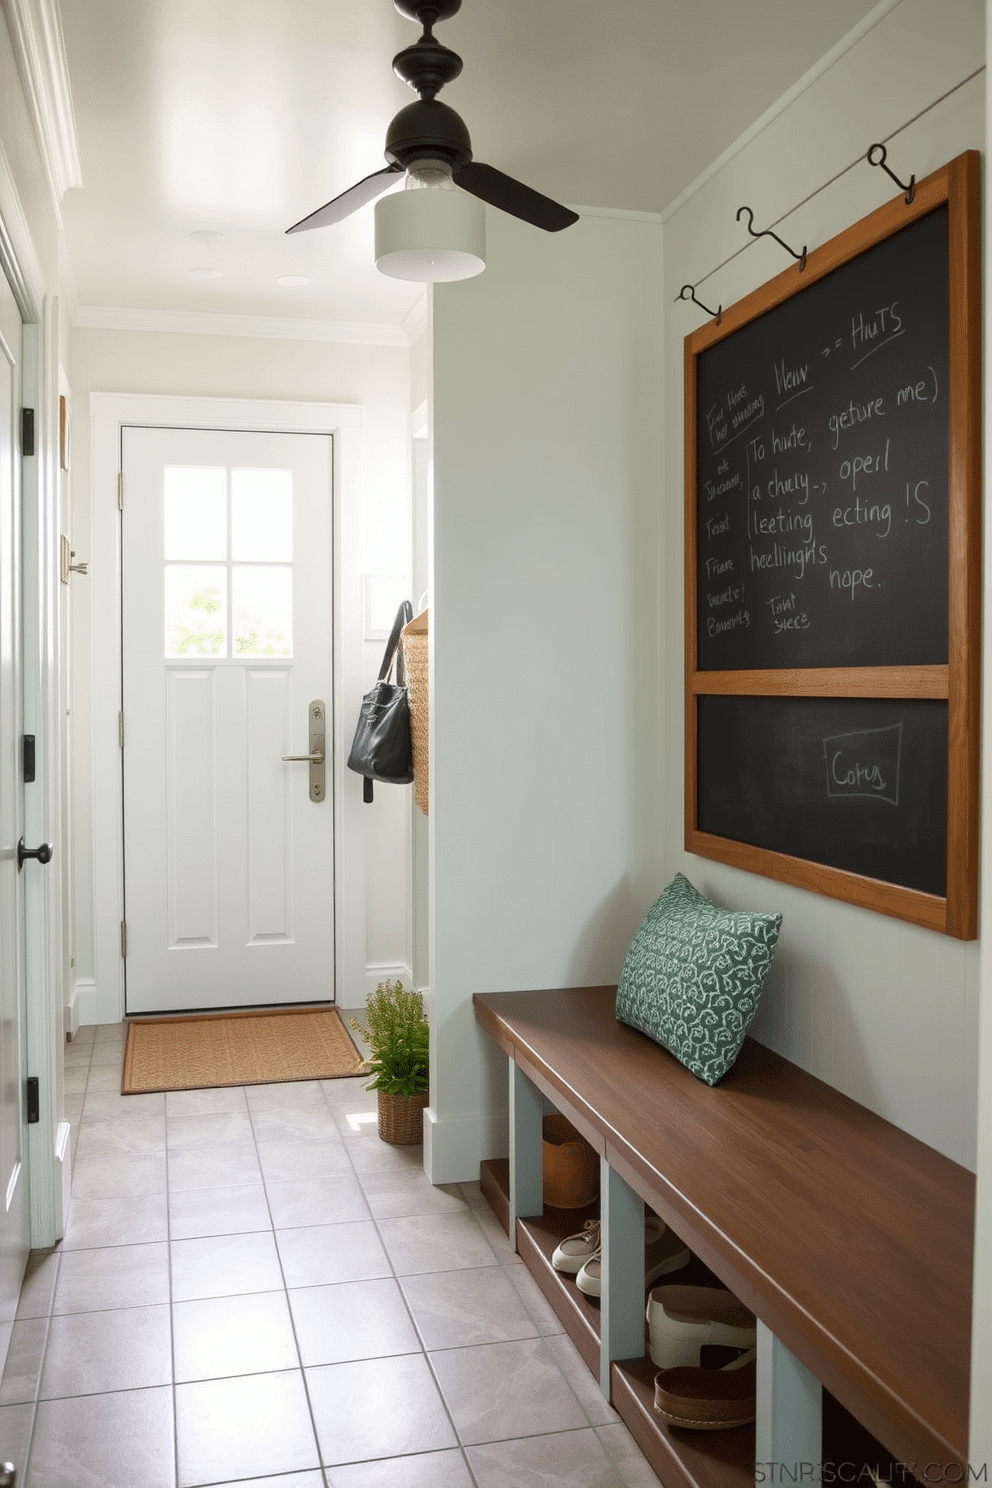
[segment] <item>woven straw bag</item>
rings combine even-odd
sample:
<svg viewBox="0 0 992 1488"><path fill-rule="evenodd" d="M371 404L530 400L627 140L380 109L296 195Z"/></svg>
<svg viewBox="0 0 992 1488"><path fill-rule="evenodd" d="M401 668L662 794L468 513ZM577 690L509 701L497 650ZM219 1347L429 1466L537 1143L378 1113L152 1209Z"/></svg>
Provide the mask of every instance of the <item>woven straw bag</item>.
<svg viewBox="0 0 992 1488"><path fill-rule="evenodd" d="M428 663L428 611L424 610L403 628L401 636L409 704L414 767L415 796L418 807L427 816L429 808L429 771L428 760L429 738Z"/></svg>
<svg viewBox="0 0 992 1488"><path fill-rule="evenodd" d="M543 1199L547 1206L567 1209L584 1207L598 1198L600 1169L599 1158L593 1148L564 1116L554 1113L543 1116Z"/></svg>

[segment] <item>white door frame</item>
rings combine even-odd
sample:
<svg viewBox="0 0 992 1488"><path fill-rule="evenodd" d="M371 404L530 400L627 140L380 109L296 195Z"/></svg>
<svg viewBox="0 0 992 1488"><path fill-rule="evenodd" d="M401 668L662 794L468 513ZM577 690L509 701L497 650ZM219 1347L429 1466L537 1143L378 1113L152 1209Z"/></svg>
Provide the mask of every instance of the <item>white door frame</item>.
<svg viewBox="0 0 992 1488"><path fill-rule="evenodd" d="M30 1241L33 1248L52 1246L63 1234L69 1182L68 1125L64 1120L62 1073L62 936L60 880L62 862L60 754L62 722L59 705L61 665L58 624L58 363L59 310L58 299L46 293L43 271L7 156L0 145L0 269L8 279L22 318L21 403L35 410L35 457L21 462L24 728L36 734L36 785L25 790L24 834L32 845L48 839L54 846L53 866L25 881L27 1074L37 1074L40 1082L40 1120L28 1128L28 1174L30 1201Z"/></svg>
<svg viewBox="0 0 992 1488"><path fill-rule="evenodd" d="M91 393L91 521L93 770L92 817L94 934L94 986L79 986L79 1015L81 1023L112 1023L124 1017L124 985L119 926L123 916L123 823L118 715L121 705L121 568L118 484L121 467L121 430L126 425L319 434L333 435L333 780L335 823L335 982L338 1002L344 1006L364 1003L366 976L365 855L361 789L356 775L347 776L348 725L354 723L361 694L361 455L363 408L359 405L138 394Z"/></svg>

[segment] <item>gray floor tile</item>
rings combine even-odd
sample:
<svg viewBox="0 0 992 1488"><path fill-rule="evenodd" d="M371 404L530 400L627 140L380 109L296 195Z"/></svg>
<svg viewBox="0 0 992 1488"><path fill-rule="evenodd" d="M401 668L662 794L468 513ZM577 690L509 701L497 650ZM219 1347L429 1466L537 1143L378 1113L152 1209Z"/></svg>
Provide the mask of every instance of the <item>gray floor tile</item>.
<svg viewBox="0 0 992 1488"><path fill-rule="evenodd" d="M67 1095L81 1095L85 1093L87 1082L88 1069L83 1066L67 1067L64 1073L64 1090Z"/></svg>
<svg viewBox="0 0 992 1488"><path fill-rule="evenodd" d="M167 1117L182 1115L213 1114L247 1110L244 1086L168 1092L166 1096Z"/></svg>
<svg viewBox="0 0 992 1488"><path fill-rule="evenodd" d="M174 1240L271 1230L272 1226L265 1190L259 1181L254 1187L245 1186L211 1189L190 1189L170 1193L168 1200L170 1236Z"/></svg>
<svg viewBox="0 0 992 1488"><path fill-rule="evenodd" d="M168 1181L170 1193L187 1190L258 1185L261 1181L261 1171L253 1138L248 1138L213 1148L200 1148L186 1151L170 1152L168 1160Z"/></svg>
<svg viewBox="0 0 992 1488"><path fill-rule="evenodd" d="M59 1315L129 1307L155 1306L169 1301L168 1245L162 1243L65 1252L62 1256L54 1303L54 1312Z"/></svg>
<svg viewBox="0 0 992 1488"><path fill-rule="evenodd" d="M42 1317L50 1315L60 1262L60 1251L54 1250L33 1250L29 1256L16 1311L16 1319Z"/></svg>
<svg viewBox="0 0 992 1488"><path fill-rule="evenodd" d="M171 1387L45 1401L38 1406L28 1479L29 1488L123 1488L175 1488L172 1395Z"/></svg>
<svg viewBox="0 0 992 1488"><path fill-rule="evenodd" d="M127 1120L85 1120L80 1133L78 1152L80 1161L102 1159L112 1164L120 1156L138 1157L159 1155L165 1152L165 1116L151 1117L140 1116Z"/></svg>
<svg viewBox="0 0 992 1488"><path fill-rule="evenodd" d="M120 1064L114 1065L96 1065L90 1068L87 1088L87 1092L115 1092L120 1095L121 1079L121 1069Z"/></svg>
<svg viewBox="0 0 992 1488"><path fill-rule="evenodd" d="M365 1220L372 1218L358 1179L350 1171L331 1177L266 1182L266 1190L274 1225L277 1229Z"/></svg>
<svg viewBox="0 0 992 1488"><path fill-rule="evenodd" d="M546 1346L567 1380L592 1426L615 1424L621 1419L600 1390L598 1381L593 1376L567 1333L545 1338Z"/></svg>
<svg viewBox="0 0 992 1488"><path fill-rule="evenodd" d="M247 1110L195 1114L173 1113L170 1108L166 1123L166 1138L170 1156L178 1152L209 1148L213 1149L246 1146L253 1141L253 1131Z"/></svg>
<svg viewBox="0 0 992 1488"><path fill-rule="evenodd" d="M91 1043L83 1045L73 1045L68 1047L65 1053L64 1063L66 1070L88 1069L91 1061L92 1049Z"/></svg>
<svg viewBox="0 0 992 1488"><path fill-rule="evenodd" d="M390 1266L374 1226L370 1221L280 1230L276 1235L287 1286L291 1288L327 1285L339 1282L373 1279L390 1275Z"/></svg>
<svg viewBox="0 0 992 1488"><path fill-rule="evenodd" d="M431 1361L462 1442L467 1445L587 1427L587 1418L542 1340L523 1340L431 1353Z"/></svg>
<svg viewBox="0 0 992 1488"><path fill-rule="evenodd" d="M110 1160L98 1154L88 1159L78 1155L73 1165L72 1180L73 1196L87 1199L120 1196L140 1197L146 1195L167 1192L167 1170L164 1149L158 1156L130 1157L117 1156Z"/></svg>
<svg viewBox="0 0 992 1488"><path fill-rule="evenodd" d="M25 1319L13 1324L0 1390L0 1405L22 1404L36 1400L49 1321L47 1317Z"/></svg>
<svg viewBox="0 0 992 1488"><path fill-rule="evenodd" d="M432 1186L421 1168L414 1171L371 1170L363 1175L362 1183L371 1211L376 1218L389 1218L466 1212L467 1207L456 1185Z"/></svg>
<svg viewBox="0 0 992 1488"><path fill-rule="evenodd" d="M146 1195L139 1205L130 1197L117 1197L97 1199L74 1198L70 1207L63 1246L65 1251L168 1240L167 1200L165 1194Z"/></svg>
<svg viewBox="0 0 992 1488"><path fill-rule="evenodd" d="M299 1360L285 1291L272 1292L176 1303L174 1307L175 1375L177 1383L298 1368Z"/></svg>
<svg viewBox="0 0 992 1488"><path fill-rule="evenodd" d="M452 1348L535 1337L539 1331L501 1267L486 1268L405 1276L401 1284L425 1346L429 1350Z"/></svg>
<svg viewBox="0 0 992 1488"><path fill-rule="evenodd" d="M397 1283L390 1278L290 1290L289 1295L303 1367L373 1358L420 1351L420 1343Z"/></svg>
<svg viewBox="0 0 992 1488"><path fill-rule="evenodd" d="M174 1302L278 1290L284 1286L273 1234L260 1232L174 1241L170 1246L172 1270L172 1294Z"/></svg>
<svg viewBox="0 0 992 1488"><path fill-rule="evenodd" d="M155 1118L162 1118L165 1113L165 1096L161 1094L122 1095L117 1091L108 1091L89 1088L87 1091L84 1112L87 1122L100 1122Z"/></svg>
<svg viewBox="0 0 992 1488"><path fill-rule="evenodd" d="M444 1451L329 1468L327 1472L328 1488L474 1488L473 1482L461 1450L452 1449Z"/></svg>
<svg viewBox="0 0 992 1488"><path fill-rule="evenodd" d="M328 1139L303 1139L284 1137L259 1140L257 1144L259 1160L265 1182L304 1180L352 1173L351 1162L343 1144L336 1136Z"/></svg>
<svg viewBox="0 0 992 1488"><path fill-rule="evenodd" d="M627 1488L657 1488L658 1478L624 1424L597 1427L596 1433Z"/></svg>
<svg viewBox="0 0 992 1488"><path fill-rule="evenodd" d="M50 1399L167 1385L172 1383L171 1324L169 1305L157 1305L52 1317L41 1382L40 1399Z"/></svg>
<svg viewBox="0 0 992 1488"><path fill-rule="evenodd" d="M379 1227L381 1237L397 1275L470 1269L498 1264L495 1255L471 1214L466 1211L462 1213L418 1216L380 1220Z"/></svg>
<svg viewBox="0 0 992 1488"><path fill-rule="evenodd" d="M516 1252L507 1234L486 1203L478 1207L471 1207L472 1214L502 1265L522 1265L521 1258Z"/></svg>
<svg viewBox="0 0 992 1488"><path fill-rule="evenodd" d="M455 1447L458 1442L423 1354L410 1355L326 1366L305 1371L324 1465L332 1465Z"/></svg>
<svg viewBox="0 0 992 1488"><path fill-rule="evenodd" d="M110 1040L102 1041L98 1039L94 1042L91 1063L91 1069L105 1067L116 1072L119 1084L121 1079L123 1064L123 1045L120 1041Z"/></svg>
<svg viewBox="0 0 992 1488"><path fill-rule="evenodd" d="M505 1267L505 1272L521 1299L528 1313L534 1321L538 1331L543 1336L550 1336L564 1333L564 1327L525 1266L521 1265L513 1267Z"/></svg>
<svg viewBox="0 0 992 1488"><path fill-rule="evenodd" d="M325 1476L319 1468L315 1471L248 1479L239 1479L236 1484L231 1484L229 1488L325 1488Z"/></svg>
<svg viewBox="0 0 992 1488"><path fill-rule="evenodd" d="M18 1469L23 1469L27 1461L36 1409L35 1404L26 1404L0 1406L0 1439L3 1443L2 1455L4 1459L12 1461Z"/></svg>
<svg viewBox="0 0 992 1488"><path fill-rule="evenodd" d="M326 1099L332 1106L343 1105L358 1107L366 1098L368 1093L364 1089L368 1076L361 1076L321 1081L322 1092Z"/></svg>
<svg viewBox="0 0 992 1488"><path fill-rule="evenodd" d="M180 1385L176 1386L176 1421L180 1488L194 1488L198 1485L224 1483L255 1476L262 1465L274 1474L308 1470L320 1464L302 1376L298 1370Z"/></svg>
<svg viewBox="0 0 992 1488"><path fill-rule="evenodd" d="M320 1105L293 1107L254 1107L250 1118L258 1141L275 1141L283 1139L328 1140L340 1138L329 1106L322 1100Z"/></svg>
<svg viewBox="0 0 992 1488"><path fill-rule="evenodd" d="M530 1437L524 1440L502 1441L493 1445L468 1448L468 1458L480 1488L544 1488L624 1488L623 1481L606 1455L593 1430L589 1429Z"/></svg>
<svg viewBox="0 0 992 1488"><path fill-rule="evenodd" d="M244 1087L248 1106L251 1111L269 1108L324 1110L325 1102L320 1081L300 1081L296 1082L282 1082Z"/></svg>

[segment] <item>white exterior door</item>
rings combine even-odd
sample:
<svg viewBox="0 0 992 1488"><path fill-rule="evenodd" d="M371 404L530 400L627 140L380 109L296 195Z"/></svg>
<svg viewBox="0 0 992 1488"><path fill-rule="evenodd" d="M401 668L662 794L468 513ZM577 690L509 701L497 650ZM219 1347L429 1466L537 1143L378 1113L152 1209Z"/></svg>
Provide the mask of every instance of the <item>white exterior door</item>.
<svg viewBox="0 0 992 1488"><path fill-rule="evenodd" d="M334 833L331 768L283 758L327 752L332 738L332 462L329 436L125 427L122 431L122 646L126 1012L139 1013L326 1001L334 999ZM311 737L323 734L324 746L310 750Z"/></svg>
<svg viewBox="0 0 992 1488"><path fill-rule="evenodd" d="M16 434L20 405L18 371L21 343L21 315L0 269L0 1204L0 1364L6 1353L29 1245L27 1138L25 1122L25 1076L24 903L16 849L23 830L20 593L20 456ZM39 871L38 865L28 862L27 871Z"/></svg>

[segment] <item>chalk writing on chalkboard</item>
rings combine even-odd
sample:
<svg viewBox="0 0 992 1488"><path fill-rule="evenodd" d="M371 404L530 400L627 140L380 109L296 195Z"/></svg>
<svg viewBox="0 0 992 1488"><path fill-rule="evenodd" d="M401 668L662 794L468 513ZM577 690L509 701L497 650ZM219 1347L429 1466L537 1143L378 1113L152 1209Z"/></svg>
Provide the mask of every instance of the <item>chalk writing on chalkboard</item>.
<svg viewBox="0 0 992 1488"><path fill-rule="evenodd" d="M697 644L700 669L780 668L800 666L939 664L947 662L948 506L948 398L947 209L943 206L702 352L697 361Z"/></svg>
<svg viewBox="0 0 992 1488"><path fill-rule="evenodd" d="M828 797L839 798L862 796L899 806L899 780L903 726L901 722L890 726L828 736L823 743Z"/></svg>

